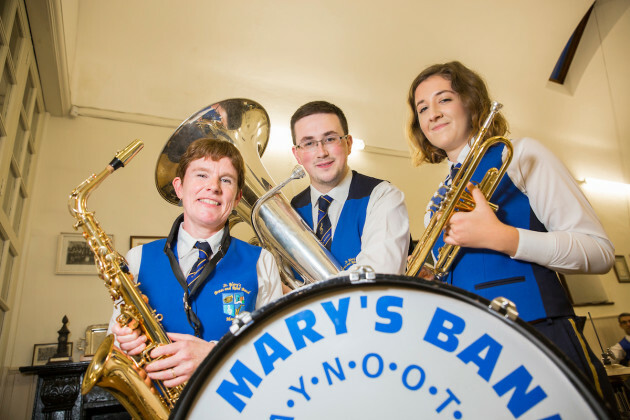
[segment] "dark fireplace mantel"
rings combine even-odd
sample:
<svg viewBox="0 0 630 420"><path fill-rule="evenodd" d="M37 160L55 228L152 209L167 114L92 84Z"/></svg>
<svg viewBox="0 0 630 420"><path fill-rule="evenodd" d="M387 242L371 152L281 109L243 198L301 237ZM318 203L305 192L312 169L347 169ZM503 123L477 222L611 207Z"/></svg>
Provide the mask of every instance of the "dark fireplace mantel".
<svg viewBox="0 0 630 420"><path fill-rule="evenodd" d="M104 418L111 419L130 419L129 415L113 396L105 390L95 386L86 396L81 395L81 388L84 374L90 362L58 362L40 366L27 366L18 368L22 374L38 374L37 388L33 408L33 419L100 419Z"/></svg>

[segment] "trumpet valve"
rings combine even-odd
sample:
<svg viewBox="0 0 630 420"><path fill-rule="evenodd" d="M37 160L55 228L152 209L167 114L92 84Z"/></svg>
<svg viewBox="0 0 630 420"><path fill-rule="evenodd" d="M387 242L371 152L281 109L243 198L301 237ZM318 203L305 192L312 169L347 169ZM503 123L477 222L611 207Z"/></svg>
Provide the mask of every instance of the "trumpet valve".
<svg viewBox="0 0 630 420"><path fill-rule="evenodd" d="M461 196L457 205L456 206L456 211L461 211L468 212L474 210L476 204L473 197L468 191L464 191ZM494 212L498 211L499 206L493 203L487 202Z"/></svg>

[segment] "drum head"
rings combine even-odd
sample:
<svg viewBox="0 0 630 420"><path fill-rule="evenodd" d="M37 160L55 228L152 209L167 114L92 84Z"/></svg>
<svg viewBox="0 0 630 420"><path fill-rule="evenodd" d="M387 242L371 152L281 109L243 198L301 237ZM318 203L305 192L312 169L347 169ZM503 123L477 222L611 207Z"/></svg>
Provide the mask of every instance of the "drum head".
<svg viewBox="0 0 630 420"><path fill-rule="evenodd" d="M204 361L189 382L171 416L176 419L230 419L234 418L291 419L358 418L362 419L413 418L457 419L470 418L540 419L607 418L608 414L582 376L571 369L562 355L522 320L511 321L489 308L486 300L444 285L401 276L376 275L376 279L366 280L363 276L357 281L342 277L314 284L294 292L252 314L253 321L234 334L228 333Z"/></svg>

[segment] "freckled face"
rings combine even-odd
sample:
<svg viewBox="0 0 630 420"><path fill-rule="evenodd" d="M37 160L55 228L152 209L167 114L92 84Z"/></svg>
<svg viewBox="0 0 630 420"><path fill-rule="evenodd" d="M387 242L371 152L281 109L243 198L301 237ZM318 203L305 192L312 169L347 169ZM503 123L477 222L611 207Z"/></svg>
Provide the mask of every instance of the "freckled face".
<svg viewBox="0 0 630 420"><path fill-rule="evenodd" d="M178 177L173 180L173 184L176 194L182 200L184 211L184 229L195 238L206 238L217 232L223 228L229 216L240 200L242 194L238 189L238 174L229 158L225 157L213 162L210 158L199 159L192 161L187 168L183 180Z"/></svg>
<svg viewBox="0 0 630 420"><path fill-rule="evenodd" d="M431 144L445 151L450 162L456 162L460 152L465 146L471 135L471 125L470 116L463 103L458 93L452 90L451 82L439 75L435 75L428 78L418 85L415 92L416 113L423 133Z"/></svg>

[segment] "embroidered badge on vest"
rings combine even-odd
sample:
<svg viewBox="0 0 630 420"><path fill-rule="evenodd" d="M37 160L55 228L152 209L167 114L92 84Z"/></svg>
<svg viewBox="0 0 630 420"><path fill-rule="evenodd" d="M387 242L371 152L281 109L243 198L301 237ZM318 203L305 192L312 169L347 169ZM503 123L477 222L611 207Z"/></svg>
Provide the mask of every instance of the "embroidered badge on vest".
<svg viewBox="0 0 630 420"><path fill-rule="evenodd" d="M241 283L235 283L231 282L227 284L223 284L223 287L215 292L215 294L220 294L223 308L223 313L227 315L226 320L230 321L242 311L245 305L245 296L250 294L251 291L244 288Z"/></svg>
<svg viewBox="0 0 630 420"><path fill-rule="evenodd" d="M237 316L240 312L244 306L244 301L245 301L243 292L236 292L232 293L222 293L223 308L223 312L227 315L233 317Z"/></svg>

